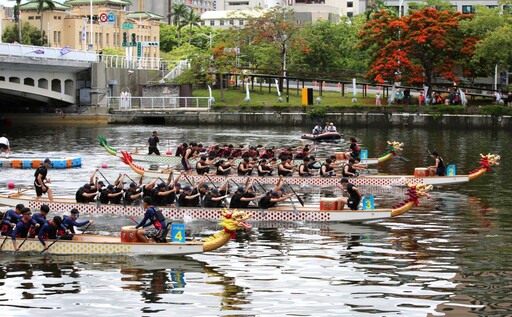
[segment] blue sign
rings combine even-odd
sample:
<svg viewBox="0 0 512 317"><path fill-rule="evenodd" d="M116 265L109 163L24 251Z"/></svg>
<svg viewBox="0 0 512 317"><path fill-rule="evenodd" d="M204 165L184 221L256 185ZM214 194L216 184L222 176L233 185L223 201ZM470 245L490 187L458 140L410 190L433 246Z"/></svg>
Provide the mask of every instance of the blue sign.
<svg viewBox="0 0 512 317"><path fill-rule="evenodd" d="M185 243L185 225L183 224L172 224L171 231L172 242L176 242Z"/></svg>
<svg viewBox="0 0 512 317"><path fill-rule="evenodd" d="M364 149L366 150L361 150L360 155L360 159L368 159L368 150Z"/></svg>
<svg viewBox="0 0 512 317"><path fill-rule="evenodd" d="M447 166L446 171L446 175L449 176L456 176L456 166L453 164L451 164Z"/></svg>
<svg viewBox="0 0 512 317"><path fill-rule="evenodd" d="M112 12L108 14L108 22L113 23L114 23L116 18L114 12L113 14Z"/></svg>
<svg viewBox="0 0 512 317"><path fill-rule="evenodd" d="M362 205L363 211L368 210L374 210L374 199L373 195L367 195L369 196L364 196L362 200Z"/></svg>

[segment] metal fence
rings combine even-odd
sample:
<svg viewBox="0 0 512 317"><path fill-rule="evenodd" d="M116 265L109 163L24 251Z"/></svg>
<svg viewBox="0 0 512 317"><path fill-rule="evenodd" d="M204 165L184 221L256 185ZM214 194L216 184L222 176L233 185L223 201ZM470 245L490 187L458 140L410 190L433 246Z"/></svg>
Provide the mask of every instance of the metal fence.
<svg viewBox="0 0 512 317"><path fill-rule="evenodd" d="M156 112L161 111L177 110L185 108L189 110L197 109L199 111L206 110L210 110L211 102L209 97L136 97L126 96L124 97L108 97L108 106L114 110L129 111L133 110L152 111Z"/></svg>

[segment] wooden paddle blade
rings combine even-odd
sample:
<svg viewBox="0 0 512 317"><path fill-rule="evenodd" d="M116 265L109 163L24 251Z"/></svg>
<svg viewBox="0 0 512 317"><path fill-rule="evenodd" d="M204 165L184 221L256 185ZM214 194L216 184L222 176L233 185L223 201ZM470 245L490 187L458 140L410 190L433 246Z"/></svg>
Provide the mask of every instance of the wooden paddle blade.
<svg viewBox="0 0 512 317"><path fill-rule="evenodd" d="M299 202L304 208L304 203L303 199L299 196L298 195L296 196L299 201Z"/></svg>

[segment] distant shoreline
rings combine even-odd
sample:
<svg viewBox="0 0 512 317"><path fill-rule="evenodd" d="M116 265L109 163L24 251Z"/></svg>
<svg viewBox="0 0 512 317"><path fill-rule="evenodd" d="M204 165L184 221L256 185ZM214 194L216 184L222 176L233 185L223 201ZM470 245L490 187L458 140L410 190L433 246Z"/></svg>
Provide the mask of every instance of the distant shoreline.
<svg viewBox="0 0 512 317"><path fill-rule="evenodd" d="M282 112L272 111L250 112L218 112L214 111L206 112L187 112L176 111L171 114L154 114L150 115L138 114L69 114L65 115L47 114L3 114L4 117L9 119L13 127L26 124L65 125L85 125L89 126L100 125L105 126L111 124L150 124L173 125L192 125L196 126L211 125L252 126L271 126L280 125L313 128L316 123L334 122L338 127L350 126L355 127L403 127L481 129L502 129L506 130L512 128L512 116L505 115L501 116L474 114L444 114L440 115L402 112L398 113L362 112L327 113L323 116L318 118L309 118L306 113L298 112Z"/></svg>

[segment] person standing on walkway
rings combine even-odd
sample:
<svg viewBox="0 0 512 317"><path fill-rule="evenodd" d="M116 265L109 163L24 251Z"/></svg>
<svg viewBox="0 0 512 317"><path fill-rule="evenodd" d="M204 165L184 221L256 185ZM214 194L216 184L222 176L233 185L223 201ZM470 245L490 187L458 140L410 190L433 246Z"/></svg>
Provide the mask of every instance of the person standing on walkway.
<svg viewBox="0 0 512 317"><path fill-rule="evenodd" d="M3 134L0 138L0 152L5 151L5 158L9 158L10 152L10 148L9 141L7 138L6 134Z"/></svg>
<svg viewBox="0 0 512 317"><path fill-rule="evenodd" d="M160 155L160 153L158 147L159 139L157 135L157 131L153 131L152 134L152 136L148 139L149 149L148 155L154 154L159 155Z"/></svg>

